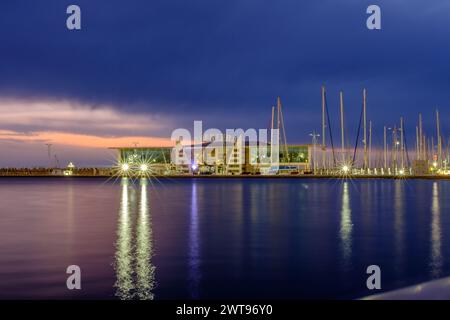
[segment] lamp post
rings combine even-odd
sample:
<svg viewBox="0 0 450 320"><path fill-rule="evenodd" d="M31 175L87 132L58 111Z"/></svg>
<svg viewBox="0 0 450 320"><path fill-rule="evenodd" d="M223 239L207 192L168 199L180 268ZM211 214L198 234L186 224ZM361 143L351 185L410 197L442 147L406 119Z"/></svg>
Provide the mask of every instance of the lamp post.
<svg viewBox="0 0 450 320"><path fill-rule="evenodd" d="M313 132L308 135L312 137L313 152L312 163L312 169L313 173L315 173L316 151L317 138L320 137L320 134L317 134L315 130Z"/></svg>

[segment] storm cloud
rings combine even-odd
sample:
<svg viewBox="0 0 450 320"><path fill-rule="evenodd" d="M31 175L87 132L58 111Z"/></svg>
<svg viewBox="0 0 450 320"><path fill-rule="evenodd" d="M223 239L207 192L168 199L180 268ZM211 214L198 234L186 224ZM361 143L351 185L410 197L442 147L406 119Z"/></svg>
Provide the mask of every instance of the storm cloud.
<svg viewBox="0 0 450 320"><path fill-rule="evenodd" d="M193 120L204 120L207 127L229 128L238 127L266 127L270 119L270 108L277 96L282 96L289 142L308 142L310 131L320 128L320 85L326 84L330 110L337 130L338 92L343 89L350 132L355 130L361 105L361 91L365 86L368 90L369 118L374 122L374 133L380 134L382 126L395 124L404 115L409 132L413 133L418 111L423 111L427 130L433 130L433 109L439 106L445 134L449 116L450 82L450 20L450 4L444 0L430 2L398 0L382 1L340 0L307 1L291 0L266 1L256 0L224 0L192 1L170 0L98 1L78 0L70 1L56 0L34 1L4 1L0 15L0 96L4 99L26 99L30 101L68 101L93 108L106 105L120 113L167 120L157 133L149 131L149 135L168 136L175 127L192 125ZM68 4L80 5L82 13L82 30L69 32L65 25ZM371 4L380 5L382 12L382 29L371 31L366 28L366 8ZM8 130L22 131L21 125L8 122ZM92 134L96 130L85 128Z"/></svg>

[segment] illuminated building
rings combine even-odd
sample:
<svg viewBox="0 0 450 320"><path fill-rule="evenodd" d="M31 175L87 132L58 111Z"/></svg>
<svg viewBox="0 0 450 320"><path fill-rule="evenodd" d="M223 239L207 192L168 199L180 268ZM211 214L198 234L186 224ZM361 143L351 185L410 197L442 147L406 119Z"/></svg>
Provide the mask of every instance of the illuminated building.
<svg viewBox="0 0 450 320"><path fill-rule="evenodd" d="M290 145L279 150L279 164L270 163L270 147L267 147L267 154L259 154L257 146L248 143L242 144L237 142L227 145L223 142L212 141L196 145L184 146L177 144L176 148L168 147L120 147L110 148L118 151L117 166L122 173L128 175L138 175L144 171L149 171L154 175L185 174L219 175L278 174L292 174L309 172L311 160L311 145Z"/></svg>

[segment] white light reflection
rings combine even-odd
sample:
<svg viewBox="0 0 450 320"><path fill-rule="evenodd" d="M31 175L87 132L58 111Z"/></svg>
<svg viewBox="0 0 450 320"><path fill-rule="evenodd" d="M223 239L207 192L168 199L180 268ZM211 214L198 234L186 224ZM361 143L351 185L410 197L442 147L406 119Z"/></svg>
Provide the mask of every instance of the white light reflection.
<svg viewBox="0 0 450 320"><path fill-rule="evenodd" d="M395 268L399 274L403 273L404 265L404 208L405 199L404 198L404 181L400 180L395 180L394 193L394 226L395 248L395 261L396 259Z"/></svg>
<svg viewBox="0 0 450 320"><path fill-rule="evenodd" d="M441 235L440 212L438 182L433 182L432 197L432 205L431 210L432 214L431 229L431 275L435 278L441 277L443 263L441 247Z"/></svg>
<svg viewBox="0 0 450 320"><path fill-rule="evenodd" d="M127 300L132 298L133 283L132 266L132 243L131 245L132 231L130 221L129 183L128 182L128 178L123 178L121 182L122 189L121 190L121 201L118 222L116 249L115 259L116 279L115 287L117 288L116 295L121 299Z"/></svg>
<svg viewBox="0 0 450 320"><path fill-rule="evenodd" d="M115 261L116 278L116 296L123 300L130 300L135 298L143 300L150 300L154 298L152 291L155 286L155 268L151 263L151 259L153 252L151 220L147 196L147 179L140 179L140 192L138 214L135 211L137 207L134 187L129 185L128 178L122 178L122 187L121 204L119 213L117 237ZM133 217L136 217L136 238L133 240ZM131 190L131 197L129 194Z"/></svg>
<svg viewBox="0 0 450 320"><path fill-rule="evenodd" d="M151 291L153 290L155 281L155 267L150 263L153 251L151 217L149 214L149 207L147 197L147 179L143 178L140 180L141 190L140 197L139 214L137 223L136 244L136 276L137 295L140 300L153 300L154 296Z"/></svg>
<svg viewBox="0 0 450 320"><path fill-rule="evenodd" d="M199 236L198 215L197 192L197 185L195 181L192 182L191 205L190 223L189 230L189 262L188 260L189 268L189 284L190 294L192 298L199 298L199 285L201 276L200 271L200 255Z"/></svg>
<svg viewBox="0 0 450 320"><path fill-rule="evenodd" d="M352 250L352 228L353 228L351 216L350 199L348 187L348 182L343 182L342 198L341 217L340 233L341 247L342 252L343 256L343 263L346 268L350 266L350 262Z"/></svg>

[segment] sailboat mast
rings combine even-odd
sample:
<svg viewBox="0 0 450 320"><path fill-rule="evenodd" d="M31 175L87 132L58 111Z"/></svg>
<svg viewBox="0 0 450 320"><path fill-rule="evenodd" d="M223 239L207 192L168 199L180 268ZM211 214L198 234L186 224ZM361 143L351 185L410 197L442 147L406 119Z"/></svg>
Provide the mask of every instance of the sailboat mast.
<svg viewBox="0 0 450 320"><path fill-rule="evenodd" d="M404 128L403 117L400 117L400 143L401 161L401 170L405 169L404 168Z"/></svg>
<svg viewBox="0 0 450 320"><path fill-rule="evenodd" d="M398 156L398 145L399 143L397 139L397 128L398 127L394 126L393 133L393 140L394 146L392 147L396 149L393 150L395 151L393 155L393 169L396 174L397 169L397 165L398 161L397 162Z"/></svg>
<svg viewBox="0 0 450 320"><path fill-rule="evenodd" d="M322 86L322 166L324 170L326 166L326 158L325 131L326 126L325 117L325 88L326 87Z"/></svg>
<svg viewBox="0 0 450 320"><path fill-rule="evenodd" d="M280 118L281 106L280 97L277 97L277 128L279 131L280 127Z"/></svg>
<svg viewBox="0 0 450 320"><path fill-rule="evenodd" d="M344 124L344 112L343 97L343 93L341 90L340 95L340 111L341 129L341 144L342 160L344 164L346 160L345 157L345 147Z"/></svg>
<svg viewBox="0 0 450 320"><path fill-rule="evenodd" d="M363 89L363 116L364 136L363 140L364 146L364 170L367 170L368 166L368 161L367 142L367 127L366 108L366 89Z"/></svg>
<svg viewBox="0 0 450 320"><path fill-rule="evenodd" d="M275 129L274 128L274 112L275 106L272 106L272 110L271 125L271 130Z"/></svg>
<svg viewBox="0 0 450 320"><path fill-rule="evenodd" d="M281 100L279 96L277 100L279 118L278 121L278 128L281 120L281 124L283 133L284 142L283 140L284 147L285 161L289 161L289 155L287 145L286 133L285 130L284 119L282 111Z"/></svg>
<svg viewBox="0 0 450 320"><path fill-rule="evenodd" d="M436 110L436 121L437 139L437 149L438 147L437 153L438 159L437 157L437 162L440 168L442 165L442 144L440 130L440 123L439 112L440 111Z"/></svg>
<svg viewBox="0 0 450 320"><path fill-rule="evenodd" d="M423 160L424 158L424 139L422 123L422 115L423 114L419 113L419 160Z"/></svg>
<svg viewBox="0 0 450 320"><path fill-rule="evenodd" d="M369 143L368 158L367 163L368 161L368 169L370 169L371 163L370 163L372 148L372 121L369 121Z"/></svg>
<svg viewBox="0 0 450 320"><path fill-rule="evenodd" d="M434 162L434 157L435 153L434 153L435 151L434 138L435 137L431 136L431 149L430 151L433 162Z"/></svg>
<svg viewBox="0 0 450 320"><path fill-rule="evenodd" d="M387 129L385 125L384 128L384 168L387 169Z"/></svg>
<svg viewBox="0 0 450 320"><path fill-rule="evenodd" d="M419 143L420 145L419 131L418 126L416 126L416 159L419 160L420 160L420 154Z"/></svg>
<svg viewBox="0 0 450 320"><path fill-rule="evenodd" d="M277 100L277 120L278 138L278 146L280 146L281 142L280 126L280 122L281 106L280 98L278 95ZM286 156L287 155L284 155L284 159Z"/></svg>

